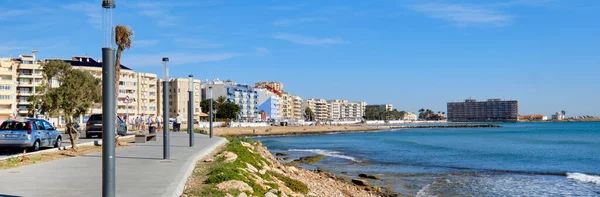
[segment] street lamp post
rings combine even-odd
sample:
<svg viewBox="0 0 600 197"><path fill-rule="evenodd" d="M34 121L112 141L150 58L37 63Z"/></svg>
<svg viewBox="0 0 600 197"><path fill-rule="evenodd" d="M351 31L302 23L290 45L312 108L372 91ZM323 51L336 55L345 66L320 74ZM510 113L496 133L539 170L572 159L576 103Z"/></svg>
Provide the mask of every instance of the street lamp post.
<svg viewBox="0 0 600 197"><path fill-rule="evenodd" d="M115 106L115 101L114 97L115 93L115 52L113 44L114 44L114 28L113 24L112 11L115 7L115 3L114 0L102 0L103 14L102 37L102 99L102 111L103 115L102 124L105 125L102 135L102 140L103 144L102 149L102 197L115 197L115 124L116 119Z"/></svg>
<svg viewBox="0 0 600 197"><path fill-rule="evenodd" d="M212 138L213 136L213 101L212 86L209 86L210 97L209 114L209 137Z"/></svg>
<svg viewBox="0 0 600 197"><path fill-rule="evenodd" d="M169 118L169 85L168 80L169 82L168 69L168 63L169 59L168 57L164 57L162 58L163 66L163 119L165 123L163 131L163 159L167 160L170 159L170 149L169 128L168 123L170 119Z"/></svg>
<svg viewBox="0 0 600 197"><path fill-rule="evenodd" d="M189 142L189 146L192 147L194 146L194 133L193 129L194 125L194 117L193 119L194 110L193 103L194 105L193 94L194 85L193 80L193 75L190 74L189 77L189 92L188 111L188 124Z"/></svg>

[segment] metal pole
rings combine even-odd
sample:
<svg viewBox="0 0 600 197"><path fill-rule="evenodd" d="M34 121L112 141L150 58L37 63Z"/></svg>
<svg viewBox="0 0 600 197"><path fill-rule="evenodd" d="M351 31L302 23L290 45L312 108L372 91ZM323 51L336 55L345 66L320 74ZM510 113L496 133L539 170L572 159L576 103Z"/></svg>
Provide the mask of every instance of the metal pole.
<svg viewBox="0 0 600 197"><path fill-rule="evenodd" d="M209 113L209 137L212 138L213 136L213 99L212 90L212 86L209 87L210 94L210 98Z"/></svg>
<svg viewBox="0 0 600 197"><path fill-rule="evenodd" d="M102 138L103 145L102 146L102 182L103 196L115 196L115 121L116 117L115 108L115 101L114 97L115 93L115 58L115 50L112 48L103 48L102 51L102 91L103 95L102 102L102 115L103 113L102 123L103 127Z"/></svg>
<svg viewBox="0 0 600 197"><path fill-rule="evenodd" d="M189 81L190 79L189 85L190 83L189 92L188 111L188 124L189 142L189 146L192 147L194 146L194 129L193 131L194 123L193 116L194 112L193 103L194 103L193 96L194 83L193 82L193 75L189 75Z"/></svg>
<svg viewBox="0 0 600 197"><path fill-rule="evenodd" d="M168 72L166 63L169 61L169 58L164 57L162 60L164 65L163 66L166 72L162 74L166 76L163 82L163 119L165 123L169 123L169 95ZM170 159L170 145L169 132L169 128L168 124L164 124L163 135L163 159L167 160Z"/></svg>

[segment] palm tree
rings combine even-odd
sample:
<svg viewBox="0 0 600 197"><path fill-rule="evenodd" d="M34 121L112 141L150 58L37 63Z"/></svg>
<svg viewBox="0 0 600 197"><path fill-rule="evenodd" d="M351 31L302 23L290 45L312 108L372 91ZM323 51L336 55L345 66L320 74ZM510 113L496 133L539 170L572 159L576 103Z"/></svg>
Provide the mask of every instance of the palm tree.
<svg viewBox="0 0 600 197"><path fill-rule="evenodd" d="M123 25L117 25L115 29L115 41L118 47L116 54L115 69L115 85L116 89L115 94L115 100L118 100L120 75L121 56L123 51L132 47L132 41L131 39L133 35L133 31L128 27Z"/></svg>
<svg viewBox="0 0 600 197"><path fill-rule="evenodd" d="M564 117L566 115L566 111L564 110L562 110L561 113Z"/></svg>

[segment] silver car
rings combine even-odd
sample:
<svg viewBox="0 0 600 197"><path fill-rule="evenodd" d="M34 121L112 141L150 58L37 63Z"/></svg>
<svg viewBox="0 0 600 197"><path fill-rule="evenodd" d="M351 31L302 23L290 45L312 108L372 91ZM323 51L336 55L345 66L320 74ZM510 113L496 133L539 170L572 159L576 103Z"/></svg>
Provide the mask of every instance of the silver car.
<svg viewBox="0 0 600 197"><path fill-rule="evenodd" d="M41 119L37 119L29 118L31 119L17 120L8 120L3 122L0 126L0 148L27 148L31 151L36 151L40 149L40 147L60 147L62 141L60 133L49 123L45 120Z"/></svg>

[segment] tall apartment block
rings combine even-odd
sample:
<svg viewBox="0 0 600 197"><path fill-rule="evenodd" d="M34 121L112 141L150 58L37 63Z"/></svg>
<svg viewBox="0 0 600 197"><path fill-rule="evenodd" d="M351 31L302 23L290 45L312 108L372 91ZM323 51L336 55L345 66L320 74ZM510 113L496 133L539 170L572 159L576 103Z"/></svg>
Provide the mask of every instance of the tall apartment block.
<svg viewBox="0 0 600 197"><path fill-rule="evenodd" d="M326 100L322 99L308 99L303 102L303 108L307 108L306 107L310 108L315 115L315 120L321 121L325 121L328 120L328 104Z"/></svg>
<svg viewBox="0 0 600 197"><path fill-rule="evenodd" d="M518 119L518 100L489 99L485 101L478 101L474 99L467 99L463 102L451 102L447 103L447 115L448 121L455 122L516 122Z"/></svg>
<svg viewBox="0 0 600 197"><path fill-rule="evenodd" d="M192 89L194 97L193 104L194 108L193 110L194 118L193 116L194 121L199 121L202 114L200 105L201 99L201 81L194 79L192 83L193 87L190 87L189 82L189 78L173 78L169 80L169 111L168 113L169 117L175 118L179 114L183 120L183 124L187 124L188 114L189 90ZM158 92L155 97L156 101L157 99L158 114L162 115L163 113L162 105L163 101L162 92L162 79L156 81L156 85Z"/></svg>
<svg viewBox="0 0 600 197"><path fill-rule="evenodd" d="M327 100L328 106L328 120L332 120L353 121L357 121L361 120L364 114L363 107L364 102L350 102L346 100Z"/></svg>
<svg viewBox="0 0 600 197"><path fill-rule="evenodd" d="M27 117L28 114L27 107L32 104L28 102L29 97L34 95L33 91L34 87L42 85L42 80L44 80L42 66L45 61L36 60L35 54L30 55L21 55L17 58L0 58L0 120L19 117ZM117 105L117 113L122 116L128 113L130 117L134 117L143 113L148 114L156 114L157 105L156 96L157 92L156 85L156 75L149 73L137 73L125 66L121 65L121 71L120 82ZM79 69L89 71L95 78L102 78L102 64L90 57L84 56L74 56L72 59L63 61L72 65L73 69ZM84 116L79 118L79 122L83 123L90 114L95 113L102 113L101 105L96 105ZM56 87L56 81L50 80L52 87ZM62 119L58 117L58 125L63 124ZM128 97L131 102L128 104L123 101ZM41 93L37 88L36 93Z"/></svg>
<svg viewBox="0 0 600 197"><path fill-rule="evenodd" d="M291 96L292 100L292 110L293 110L291 119L302 120L304 119L303 113L304 115L303 100L300 96L294 95L295 96Z"/></svg>

